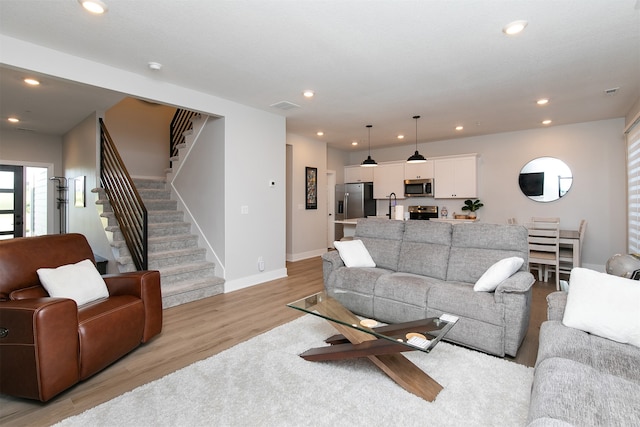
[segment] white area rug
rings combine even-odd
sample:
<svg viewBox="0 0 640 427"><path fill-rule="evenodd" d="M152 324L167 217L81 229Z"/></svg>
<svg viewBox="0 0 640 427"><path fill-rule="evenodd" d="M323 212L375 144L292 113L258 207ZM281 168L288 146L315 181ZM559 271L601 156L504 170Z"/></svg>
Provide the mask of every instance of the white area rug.
<svg viewBox="0 0 640 427"><path fill-rule="evenodd" d="M427 402L404 390L366 359L334 362L308 362L297 356L309 348L325 345L323 340L336 332L327 322L310 314L216 355L131 391L83 413L59 422L58 426L351 426L517 426L525 424L534 369L441 342L431 353L409 352L404 354L444 387L434 402Z"/></svg>

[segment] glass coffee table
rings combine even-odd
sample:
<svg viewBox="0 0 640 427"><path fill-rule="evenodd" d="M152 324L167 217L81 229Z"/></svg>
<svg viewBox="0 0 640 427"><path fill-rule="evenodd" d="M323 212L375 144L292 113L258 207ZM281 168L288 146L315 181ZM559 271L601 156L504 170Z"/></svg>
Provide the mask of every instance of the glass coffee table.
<svg viewBox="0 0 640 427"><path fill-rule="evenodd" d="M340 333L326 339L327 346L311 349L299 355L306 360L317 361L339 360L353 358L367 357L379 368L406 390L428 401L433 401L443 387L400 353L408 351L421 351L428 354L456 323L457 317L444 314L439 318L429 318L408 322L380 325L374 319L362 319L349 311L338 301L325 292L321 292L288 304L287 306L328 320Z"/></svg>

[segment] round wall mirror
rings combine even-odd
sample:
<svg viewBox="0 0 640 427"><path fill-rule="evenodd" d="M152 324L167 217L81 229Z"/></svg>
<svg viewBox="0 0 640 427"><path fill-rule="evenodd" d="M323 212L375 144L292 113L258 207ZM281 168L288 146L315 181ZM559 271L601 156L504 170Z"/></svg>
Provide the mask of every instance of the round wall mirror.
<svg viewBox="0 0 640 427"><path fill-rule="evenodd" d="M525 165L521 170L519 176L519 186L524 195L532 200L540 202L549 202L554 201L564 196L569 190L572 184L573 178L570 168L561 160L551 157L541 157L532 160Z"/></svg>

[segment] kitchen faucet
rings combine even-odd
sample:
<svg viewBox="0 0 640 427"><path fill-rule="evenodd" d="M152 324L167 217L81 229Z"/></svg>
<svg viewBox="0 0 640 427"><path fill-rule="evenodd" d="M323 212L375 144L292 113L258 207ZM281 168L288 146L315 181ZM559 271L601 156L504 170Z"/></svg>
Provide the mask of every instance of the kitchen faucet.
<svg viewBox="0 0 640 427"><path fill-rule="evenodd" d="M393 206L396 206L397 202L397 198L395 193L393 191L389 196L389 201L388 214L389 219L392 219L392 207ZM394 202L392 206L392 199L391 198L393 195L393 200Z"/></svg>

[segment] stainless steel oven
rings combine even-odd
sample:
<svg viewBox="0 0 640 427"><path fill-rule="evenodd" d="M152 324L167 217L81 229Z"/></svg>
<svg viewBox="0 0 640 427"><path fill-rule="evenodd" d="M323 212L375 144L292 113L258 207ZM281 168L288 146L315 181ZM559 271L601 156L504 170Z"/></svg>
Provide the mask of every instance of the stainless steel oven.
<svg viewBox="0 0 640 427"><path fill-rule="evenodd" d="M438 219L438 206L421 206L408 206L409 218L411 220L421 220Z"/></svg>

